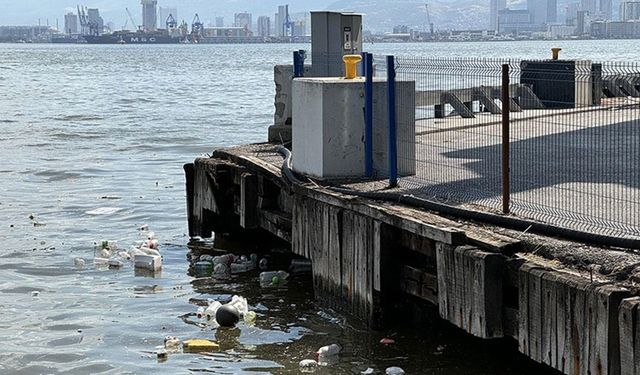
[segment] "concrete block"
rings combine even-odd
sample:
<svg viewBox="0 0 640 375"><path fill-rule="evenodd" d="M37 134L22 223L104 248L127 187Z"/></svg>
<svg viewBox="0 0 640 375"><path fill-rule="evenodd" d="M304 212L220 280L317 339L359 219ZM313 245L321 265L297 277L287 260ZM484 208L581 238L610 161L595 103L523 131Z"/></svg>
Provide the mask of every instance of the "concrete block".
<svg viewBox="0 0 640 375"><path fill-rule="evenodd" d="M291 136L290 129L292 121L292 103L291 96L293 73L293 65L276 65L274 68L274 79L276 91L274 99L275 112L274 113L274 125L269 128L269 142L279 143L291 141ZM309 75L311 71L311 66L305 65L305 75Z"/></svg>
<svg viewBox="0 0 640 375"><path fill-rule="evenodd" d="M340 78L300 78L293 81L293 168L298 172L322 178L345 177L365 177L364 134L364 79L347 80ZM415 175L415 81L397 81L397 99L396 105L397 117L398 172L402 175ZM373 138L374 168L380 178L388 174L388 137L386 93L386 81L381 78L374 81L373 105L374 131Z"/></svg>

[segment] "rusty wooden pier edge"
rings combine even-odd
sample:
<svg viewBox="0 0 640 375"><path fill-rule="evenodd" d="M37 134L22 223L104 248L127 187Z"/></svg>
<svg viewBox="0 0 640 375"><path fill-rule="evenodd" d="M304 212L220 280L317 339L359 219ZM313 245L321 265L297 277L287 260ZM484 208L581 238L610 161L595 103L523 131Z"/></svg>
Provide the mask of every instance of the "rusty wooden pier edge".
<svg viewBox="0 0 640 375"><path fill-rule="evenodd" d="M640 375L640 294L630 285L599 278L595 280L567 267L560 269L530 254L532 249L525 240L500 229L456 220L409 207L342 195L319 186L290 186L283 180L277 160L268 152L274 145L262 144L219 150L209 158L198 158L191 164L185 165L189 230L191 236L209 237L213 233L234 233L246 236L271 236L291 245L291 252L312 260L315 295L323 304L361 319L374 328L384 327L396 296L405 293L437 306L440 317L472 335L483 339L512 338L524 355L566 374L609 374Z"/></svg>

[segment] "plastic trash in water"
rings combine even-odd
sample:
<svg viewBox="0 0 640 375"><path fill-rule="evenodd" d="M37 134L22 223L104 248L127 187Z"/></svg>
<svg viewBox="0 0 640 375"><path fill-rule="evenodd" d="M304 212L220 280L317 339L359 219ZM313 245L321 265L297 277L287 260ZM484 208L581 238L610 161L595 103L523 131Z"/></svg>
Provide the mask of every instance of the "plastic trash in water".
<svg viewBox="0 0 640 375"><path fill-rule="evenodd" d="M257 316L257 315L254 311L250 311L245 314L244 313L243 319L246 325L251 326L253 326L255 323Z"/></svg>
<svg viewBox="0 0 640 375"><path fill-rule="evenodd" d="M213 263L213 261L214 257L212 255L204 254L205 255L201 255L198 260L202 262L208 262Z"/></svg>
<svg viewBox="0 0 640 375"><path fill-rule="evenodd" d="M215 321L215 317L216 315L217 309L221 307L223 305L218 301L213 301L204 311L204 316L207 320L211 321Z"/></svg>
<svg viewBox="0 0 640 375"><path fill-rule="evenodd" d="M195 339L191 340L188 340L183 343L183 351L186 353L192 353L211 352L219 350L220 346L216 343L208 340L200 339Z"/></svg>
<svg viewBox="0 0 640 375"><path fill-rule="evenodd" d="M227 328L231 328L235 327L240 320L241 314L235 306L231 304L226 304L217 309L215 319L218 324L223 327Z"/></svg>
<svg viewBox="0 0 640 375"><path fill-rule="evenodd" d="M119 269L123 267L124 265L125 264L121 261L116 259L110 259L107 264L108 264L109 268L114 269Z"/></svg>
<svg viewBox="0 0 640 375"><path fill-rule="evenodd" d="M112 254L110 250L108 248L104 248L100 250L99 250L98 254L100 258L110 258Z"/></svg>
<svg viewBox="0 0 640 375"><path fill-rule="evenodd" d="M205 314L205 308L203 307L199 307L196 313L196 316L200 319L204 318Z"/></svg>
<svg viewBox="0 0 640 375"><path fill-rule="evenodd" d="M140 226L138 230L141 231L147 231L149 230L149 226L146 224L142 224L144 225Z"/></svg>
<svg viewBox="0 0 640 375"><path fill-rule="evenodd" d="M234 295L232 298L231 302L228 303L228 305L234 306L242 316L249 312L248 306L248 302L245 298L240 296Z"/></svg>
<svg viewBox="0 0 640 375"><path fill-rule="evenodd" d="M94 259L94 264L97 265L108 265L109 260L108 258L96 257Z"/></svg>
<svg viewBox="0 0 640 375"><path fill-rule="evenodd" d="M325 346L320 348L316 353L319 358L324 357L330 357L335 356L339 354L341 350L340 346L336 344L330 344L332 345Z"/></svg>
<svg viewBox="0 0 640 375"><path fill-rule="evenodd" d="M159 256L161 255L159 251L158 250L146 247L141 247L139 250L143 252L144 254L154 256Z"/></svg>
<svg viewBox="0 0 640 375"><path fill-rule="evenodd" d="M168 351L164 349L158 349L156 353L158 362L164 362L168 360Z"/></svg>
<svg viewBox="0 0 640 375"><path fill-rule="evenodd" d="M134 258L134 264L135 268L143 269L155 272L161 270L162 266L162 260L161 256L151 255L136 255Z"/></svg>
<svg viewBox="0 0 640 375"><path fill-rule="evenodd" d="M226 279L230 277L230 272L229 268L226 264L222 263L217 263L219 264L215 264L213 272L213 277L217 279Z"/></svg>
<svg viewBox="0 0 640 375"><path fill-rule="evenodd" d="M386 369L385 374L388 375L404 375L405 373L405 372L402 368L398 367L390 367Z"/></svg>
<svg viewBox="0 0 640 375"><path fill-rule="evenodd" d="M74 266L77 268L81 269L85 267L86 263L84 259L80 258L75 258L74 261Z"/></svg>
<svg viewBox="0 0 640 375"><path fill-rule="evenodd" d="M117 241L105 240L101 240L103 241L98 241L94 242L94 246L96 250L100 250L104 249L113 250L117 249Z"/></svg>
<svg viewBox="0 0 640 375"><path fill-rule="evenodd" d="M288 272L282 271L269 271L267 272L262 272L260 275L260 282L262 286L269 285L278 285L287 280L289 276Z"/></svg>
<svg viewBox="0 0 640 375"><path fill-rule="evenodd" d="M235 260L235 256L232 254L224 254L226 255L217 256L213 258L213 261L214 265L221 264L225 264L226 266L230 266Z"/></svg>
<svg viewBox="0 0 640 375"><path fill-rule="evenodd" d="M171 336L167 336L164 340L164 349L171 352L176 352L180 350L182 343L178 338Z"/></svg>
<svg viewBox="0 0 640 375"><path fill-rule="evenodd" d="M314 360L310 359L306 359L299 362L299 367L301 372L314 372L318 365L318 362Z"/></svg>
<svg viewBox="0 0 640 375"><path fill-rule="evenodd" d="M259 262L259 266L260 270L266 271L268 268L268 262L267 258L261 258Z"/></svg>
<svg viewBox="0 0 640 375"><path fill-rule="evenodd" d="M194 264L194 271L196 275L196 276L200 277L211 276L213 272L213 264L210 262L205 261L201 261Z"/></svg>
<svg viewBox="0 0 640 375"><path fill-rule="evenodd" d="M374 374L375 370L372 368L368 368L360 373L363 375L369 375Z"/></svg>

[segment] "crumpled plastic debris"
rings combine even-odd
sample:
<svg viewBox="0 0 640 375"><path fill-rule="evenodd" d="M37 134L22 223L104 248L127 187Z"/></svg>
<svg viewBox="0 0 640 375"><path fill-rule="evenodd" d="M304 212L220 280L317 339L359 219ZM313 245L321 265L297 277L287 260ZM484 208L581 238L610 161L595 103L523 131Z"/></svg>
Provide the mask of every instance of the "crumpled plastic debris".
<svg viewBox="0 0 640 375"><path fill-rule="evenodd" d="M405 373L405 372L402 368L398 367L390 367L386 369L385 374L388 375L404 375Z"/></svg>
<svg viewBox="0 0 640 375"><path fill-rule="evenodd" d="M206 320L207 326L213 329L220 327L220 325L216 320L216 315L218 311L223 305L220 301L209 300L207 308L199 307L195 315L199 318ZM244 320L247 325L251 325L255 323L256 313L249 310L248 302L246 298L240 296L234 295L231 300L227 305L236 309L240 315L240 318Z"/></svg>

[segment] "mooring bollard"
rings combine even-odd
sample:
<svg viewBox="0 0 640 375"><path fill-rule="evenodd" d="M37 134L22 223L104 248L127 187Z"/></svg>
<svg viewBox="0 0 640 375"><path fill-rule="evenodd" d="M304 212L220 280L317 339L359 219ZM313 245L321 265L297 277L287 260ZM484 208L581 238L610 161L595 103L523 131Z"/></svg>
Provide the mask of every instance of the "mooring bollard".
<svg viewBox="0 0 640 375"><path fill-rule="evenodd" d="M358 77L357 70L357 64L362 60L362 56L358 55L344 55L343 59L345 66L345 79L354 79Z"/></svg>

